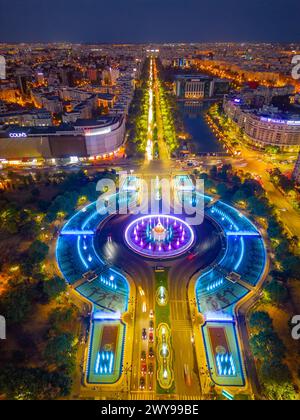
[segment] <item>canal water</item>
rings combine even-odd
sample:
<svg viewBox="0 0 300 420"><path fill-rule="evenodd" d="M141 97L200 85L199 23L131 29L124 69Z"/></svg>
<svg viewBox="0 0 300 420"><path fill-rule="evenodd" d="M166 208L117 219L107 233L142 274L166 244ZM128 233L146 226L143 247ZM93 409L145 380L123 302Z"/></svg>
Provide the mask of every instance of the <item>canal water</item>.
<svg viewBox="0 0 300 420"><path fill-rule="evenodd" d="M190 104L186 102L182 102L178 105L182 114L185 128L186 132L190 135L189 146L189 150L194 154L199 154L220 153L224 154L225 152L221 142L217 138L211 130L207 123L205 119L205 113L211 104L211 103L204 102L190 105Z"/></svg>

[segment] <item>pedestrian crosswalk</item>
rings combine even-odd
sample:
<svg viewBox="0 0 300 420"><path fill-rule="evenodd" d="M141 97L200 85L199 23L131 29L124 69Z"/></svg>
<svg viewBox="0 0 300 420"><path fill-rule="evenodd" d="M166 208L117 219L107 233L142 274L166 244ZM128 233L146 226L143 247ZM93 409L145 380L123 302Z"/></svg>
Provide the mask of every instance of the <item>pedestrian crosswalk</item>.
<svg viewBox="0 0 300 420"><path fill-rule="evenodd" d="M187 304L186 301L172 300L170 300L171 315L171 319L175 321L186 320L188 320L190 317Z"/></svg>
<svg viewBox="0 0 300 420"><path fill-rule="evenodd" d="M136 393L131 393L131 400L135 400L150 401L156 400L156 397L154 393L138 392Z"/></svg>
<svg viewBox="0 0 300 420"><path fill-rule="evenodd" d="M178 395L177 398L177 400L182 401L187 401L185 400L192 401L197 401L202 399L203 398L199 395Z"/></svg>
<svg viewBox="0 0 300 420"><path fill-rule="evenodd" d="M172 331L174 332L186 331L184 332L191 330L191 324L189 321L185 320L172 320L171 323L172 327Z"/></svg>
<svg viewBox="0 0 300 420"><path fill-rule="evenodd" d="M154 393L147 393L137 392L135 393L131 393L131 400L132 400L153 401L158 399ZM203 398L199 395L177 395L176 394L175 399L179 401L198 401L202 399ZM159 400L162 400L162 397L160 396Z"/></svg>

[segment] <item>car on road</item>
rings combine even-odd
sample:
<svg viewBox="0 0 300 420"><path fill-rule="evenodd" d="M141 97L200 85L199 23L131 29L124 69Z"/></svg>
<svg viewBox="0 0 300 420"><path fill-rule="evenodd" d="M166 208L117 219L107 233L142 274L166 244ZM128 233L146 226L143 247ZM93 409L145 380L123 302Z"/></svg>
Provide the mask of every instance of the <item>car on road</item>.
<svg viewBox="0 0 300 420"><path fill-rule="evenodd" d="M152 343L154 342L154 336L153 332L149 332L149 342Z"/></svg>
<svg viewBox="0 0 300 420"><path fill-rule="evenodd" d="M190 387L192 384L192 382L190 370L188 365L186 363L184 366L184 377L186 385Z"/></svg>
<svg viewBox="0 0 300 420"><path fill-rule="evenodd" d="M144 341L147 340L147 331L145 327L142 331L142 338Z"/></svg>
<svg viewBox="0 0 300 420"><path fill-rule="evenodd" d="M154 331L154 324L153 320L150 320L149 327L149 331L152 332Z"/></svg>
<svg viewBox="0 0 300 420"><path fill-rule="evenodd" d="M149 358L154 358L154 351L152 347L150 347L149 352Z"/></svg>
<svg viewBox="0 0 300 420"><path fill-rule="evenodd" d="M142 375L146 375L147 373L147 366L146 362L143 362L141 365L141 373Z"/></svg>
<svg viewBox="0 0 300 420"><path fill-rule="evenodd" d="M154 367L152 363L151 364L150 362L148 372L150 376L151 374L151 377L154 373Z"/></svg>
<svg viewBox="0 0 300 420"><path fill-rule="evenodd" d="M141 390L144 390L145 388L145 378L141 377L140 380L140 385L139 386Z"/></svg>
<svg viewBox="0 0 300 420"><path fill-rule="evenodd" d="M153 319L154 317L154 312L151 308L150 313L150 319Z"/></svg>
<svg viewBox="0 0 300 420"><path fill-rule="evenodd" d="M141 354L141 360L142 362L146 361L146 351L142 351Z"/></svg>

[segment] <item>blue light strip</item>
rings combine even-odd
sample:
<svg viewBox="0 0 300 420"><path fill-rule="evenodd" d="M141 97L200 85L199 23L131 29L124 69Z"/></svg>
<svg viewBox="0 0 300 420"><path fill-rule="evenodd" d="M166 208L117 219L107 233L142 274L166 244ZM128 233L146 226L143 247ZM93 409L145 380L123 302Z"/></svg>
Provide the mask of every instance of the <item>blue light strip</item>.
<svg viewBox="0 0 300 420"><path fill-rule="evenodd" d="M228 376L228 377L232 376L236 376L236 369L232 354L231 353L227 353L225 354L217 354L216 356L216 360L217 368L219 376Z"/></svg>
<svg viewBox="0 0 300 420"><path fill-rule="evenodd" d="M63 231L67 231L68 229L68 227L73 221L74 220L80 215L83 213L86 213L89 208L95 204L93 203L90 204L85 207L80 211L74 214L68 221L65 225L63 229Z"/></svg>
<svg viewBox="0 0 300 420"><path fill-rule="evenodd" d="M240 238L241 244L241 253L240 258L236 265L235 264L234 270L237 271L241 264L244 257L245 251L245 245L243 237Z"/></svg>
<svg viewBox="0 0 300 420"><path fill-rule="evenodd" d="M214 282L209 285L206 290L209 292L216 289L224 284L224 279L220 279L220 280Z"/></svg>
<svg viewBox="0 0 300 420"><path fill-rule="evenodd" d="M77 243L77 248L80 259L82 263L87 270L89 269L89 267L84 258L83 257L80 247L80 242L81 236L78 236Z"/></svg>
<svg viewBox="0 0 300 420"><path fill-rule="evenodd" d="M234 400L234 396L229 393L225 390L223 390L222 393L223 396L229 400Z"/></svg>
<svg viewBox="0 0 300 420"><path fill-rule="evenodd" d="M114 321L119 320L121 319L121 315L120 312L117 312L113 314L108 313L104 312L94 312L93 316L93 320L100 321L104 321L102 320L109 321Z"/></svg>
<svg viewBox="0 0 300 420"><path fill-rule="evenodd" d="M88 217L85 221L82 226L82 229L85 229L88 224L98 213L98 211L96 211L92 213L91 216Z"/></svg>
<svg viewBox="0 0 300 420"><path fill-rule="evenodd" d="M258 231L255 225L244 215L240 212L239 212L233 207L222 201L220 201L218 202L230 209L237 214L240 218L245 220L254 230L256 232Z"/></svg>
<svg viewBox="0 0 300 420"><path fill-rule="evenodd" d="M228 236L245 236L260 237L260 234L257 232L242 231L236 232L231 231L227 231L226 234Z"/></svg>
<svg viewBox="0 0 300 420"><path fill-rule="evenodd" d="M222 217L222 220L220 221L225 221L225 220L237 231L239 231L239 229L237 225L233 220L233 219L226 214L225 213L224 211L220 209L215 206L214 205L211 209L211 213L214 214L216 214Z"/></svg>
<svg viewBox="0 0 300 420"><path fill-rule="evenodd" d="M113 352L109 351L102 351L98 353L95 366L95 374L99 375L99 374L109 375L113 374L114 362L115 357Z"/></svg>
<svg viewBox="0 0 300 420"><path fill-rule="evenodd" d="M226 322L230 323L234 322L233 316L229 314L221 312L208 312L205 314L205 318L206 322Z"/></svg>
<svg viewBox="0 0 300 420"><path fill-rule="evenodd" d="M96 362L95 373L97 374L99 373L100 363L100 353L98 353Z"/></svg>
<svg viewBox="0 0 300 420"><path fill-rule="evenodd" d="M69 231L63 231L62 230L61 235L65 236L69 235L84 236L89 236L94 235L95 232L90 230L85 231L83 230L71 230Z"/></svg>

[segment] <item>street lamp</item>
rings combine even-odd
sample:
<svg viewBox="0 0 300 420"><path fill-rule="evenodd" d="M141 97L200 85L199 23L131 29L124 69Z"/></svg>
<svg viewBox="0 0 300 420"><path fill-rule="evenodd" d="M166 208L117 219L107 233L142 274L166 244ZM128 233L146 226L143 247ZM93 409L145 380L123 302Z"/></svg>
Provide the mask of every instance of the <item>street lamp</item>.
<svg viewBox="0 0 300 420"><path fill-rule="evenodd" d="M130 389L129 388L128 374L131 374L132 372L132 365L129 365L129 364L127 361L126 366L122 365L122 373L124 373L126 381L124 389L124 393L125 392L129 393Z"/></svg>

